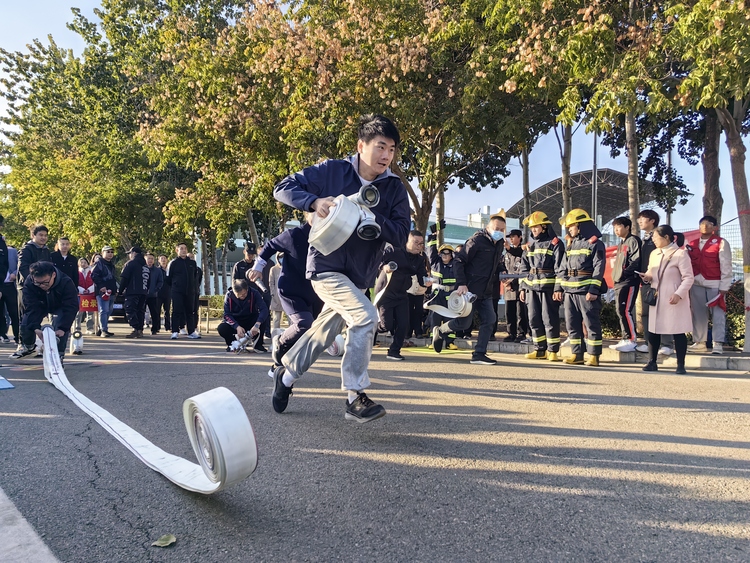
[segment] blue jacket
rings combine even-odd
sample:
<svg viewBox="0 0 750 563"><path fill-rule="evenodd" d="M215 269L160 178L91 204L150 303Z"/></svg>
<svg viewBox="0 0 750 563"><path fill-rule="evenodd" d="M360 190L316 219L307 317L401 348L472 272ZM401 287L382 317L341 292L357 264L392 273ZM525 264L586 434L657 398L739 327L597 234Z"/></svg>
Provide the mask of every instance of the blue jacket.
<svg viewBox="0 0 750 563"><path fill-rule="evenodd" d="M305 276L310 279L317 274L327 272L337 272L345 274L358 288L367 288L373 285L385 243L390 243L395 247L405 246L410 227L410 208L406 190L398 176L388 170L371 182L380 192L380 203L371 209L381 230L381 237L372 241L364 241L354 233L342 247L325 257L311 245L308 253ZM278 201L304 211L312 211L311 204L319 198L342 195L348 196L358 192L360 188L368 183L361 179L357 172L358 154L346 160L328 160L307 168L282 180L274 189L274 196Z"/></svg>
<svg viewBox="0 0 750 563"><path fill-rule="evenodd" d="M253 322L263 323L268 316L268 308L263 299L259 291L249 287L247 297L243 300L238 299L232 290L228 291L225 297L224 306L224 314L223 321L233 327L242 326L247 329Z"/></svg>

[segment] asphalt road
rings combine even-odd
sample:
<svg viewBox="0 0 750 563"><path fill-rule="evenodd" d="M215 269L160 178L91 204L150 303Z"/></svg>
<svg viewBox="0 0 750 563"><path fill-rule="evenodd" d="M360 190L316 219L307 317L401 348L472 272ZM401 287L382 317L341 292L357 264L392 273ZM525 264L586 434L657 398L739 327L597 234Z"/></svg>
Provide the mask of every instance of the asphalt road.
<svg viewBox="0 0 750 563"><path fill-rule="evenodd" d="M750 375L738 372L646 373L623 365L583 369L495 354L500 363L492 367L470 365L465 351L435 355L424 350L405 349L406 362L387 361L384 349L375 349L370 371L373 384L368 394L387 408L388 416L366 425L345 421L338 360L325 355L296 386L285 415L272 412L268 356L227 354L215 333L199 341L169 341L166 334L133 342L122 338L126 328L118 326L116 339L87 338L84 356L66 358L66 374L77 389L165 450L195 461L182 420L181 407L184 399L220 385L233 390L247 411L259 444L259 466L253 475L234 487L210 496L186 492L144 465L44 379L40 359L0 360L0 373L17 387L0 393L0 487L61 562L382 561L750 561ZM169 548L150 547L162 534L173 534L178 540Z"/></svg>

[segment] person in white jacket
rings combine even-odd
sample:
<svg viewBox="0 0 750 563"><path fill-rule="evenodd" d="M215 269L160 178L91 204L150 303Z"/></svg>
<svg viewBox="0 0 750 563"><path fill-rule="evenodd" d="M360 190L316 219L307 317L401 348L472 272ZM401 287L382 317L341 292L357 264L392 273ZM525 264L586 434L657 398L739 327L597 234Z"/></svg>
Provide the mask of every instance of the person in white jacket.
<svg viewBox="0 0 750 563"><path fill-rule="evenodd" d="M708 323L710 314L713 323L712 338L714 343L712 354L723 354L723 345L726 341L726 309L722 307L723 300L732 283L732 256L729 243L717 234L718 226L717 219L711 216L704 216L699 223L700 236L689 241L686 246L692 265L694 277L694 283L690 291L690 299L692 307L693 343L688 349L693 352L707 352Z"/></svg>

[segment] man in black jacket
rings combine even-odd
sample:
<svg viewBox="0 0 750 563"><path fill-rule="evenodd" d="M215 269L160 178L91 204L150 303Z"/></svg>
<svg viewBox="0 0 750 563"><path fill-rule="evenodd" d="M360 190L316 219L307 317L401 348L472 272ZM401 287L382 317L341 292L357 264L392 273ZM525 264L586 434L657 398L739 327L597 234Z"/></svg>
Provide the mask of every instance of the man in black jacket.
<svg viewBox="0 0 750 563"><path fill-rule="evenodd" d="M471 364L494 365L498 362L486 356L487 346L496 318L496 303L493 299L493 285L498 275L498 268L503 258L504 246L504 231L507 223L502 215L494 214L490 219L486 228L474 234L455 257L455 274L458 287L457 291L460 296L469 292L476 295L471 315L456 318L433 329L433 348L439 352L442 348L444 335L454 332L468 329L473 321L473 313L478 311L480 322L479 333L471 360Z"/></svg>
<svg viewBox="0 0 750 563"><path fill-rule="evenodd" d="M53 328L58 339L57 344L60 359L64 357L70 330L78 311L78 294L76 286L71 279L60 271L51 262L44 261L31 264L21 293L24 304L24 313L20 325L21 342L16 352L9 357L17 359L32 354L36 348L36 337L42 337L41 323L48 314L53 316Z"/></svg>
<svg viewBox="0 0 750 563"><path fill-rule="evenodd" d="M130 260L125 265L121 274L119 294L125 294L125 310L128 322L134 330L125 338L141 338L143 334L145 304L149 291L149 285L150 271L142 254L141 247L134 246L128 252Z"/></svg>
<svg viewBox="0 0 750 563"><path fill-rule="evenodd" d="M172 300L172 317L171 322L172 332L171 339L176 340L179 335L179 329L182 325L187 326L188 338L195 339L202 338L196 329L193 313L197 266L196 262L188 257L187 244L179 243L175 249L177 257L170 261L167 267L166 282L170 287Z"/></svg>
<svg viewBox="0 0 750 563"><path fill-rule="evenodd" d="M161 308L160 293L163 286L166 285L164 281L164 272L159 265L155 263L155 258L153 254L147 253L145 257L146 264L149 269L149 290L146 302L151 318L151 334L154 335L159 333L161 329L161 321L160 314Z"/></svg>
<svg viewBox="0 0 750 563"><path fill-rule="evenodd" d="M19 314L23 315L23 309L22 288L26 278L29 274L29 269L32 264L38 261L50 261L50 252L46 245L48 237L48 230L46 226L42 225L36 225L30 229L31 239L19 250L18 257L18 274L16 279L18 291Z"/></svg>
<svg viewBox="0 0 750 563"><path fill-rule="evenodd" d="M162 254L158 258L158 266L162 273L162 278L163 284L158 292L159 308L158 313L160 318L162 309L164 312L164 327L167 332L171 332L171 288L166 282L166 273L168 264L168 260L167 256Z"/></svg>
<svg viewBox="0 0 750 563"><path fill-rule="evenodd" d="M56 251L51 253L50 260L58 269L69 277L78 285L78 258L69 253L71 245L68 237L60 237L57 242Z"/></svg>
<svg viewBox="0 0 750 563"><path fill-rule="evenodd" d="M391 248L384 253L381 266L386 277L386 282L382 291L376 297L375 304L378 308L381 320L381 331L391 331L393 338L387 354L387 359L399 361L404 359L400 353L409 325L409 295L408 291L412 286L414 276L419 286L431 285L431 282L425 283L426 271L425 261L422 252L424 248L424 238L421 232L413 229L409 234L404 250ZM392 271L389 266L392 261L398 267Z"/></svg>

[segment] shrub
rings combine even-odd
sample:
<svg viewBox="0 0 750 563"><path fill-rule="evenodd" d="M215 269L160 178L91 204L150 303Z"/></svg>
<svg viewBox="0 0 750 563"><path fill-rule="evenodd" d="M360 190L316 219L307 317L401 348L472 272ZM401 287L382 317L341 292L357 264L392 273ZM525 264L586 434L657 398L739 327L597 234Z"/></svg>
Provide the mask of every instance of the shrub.
<svg viewBox="0 0 750 563"><path fill-rule="evenodd" d="M727 311L726 320L726 338L728 343L732 344L738 348L742 349L744 345L745 333L745 319L744 288L743 281L737 281L731 286L729 291L726 296Z"/></svg>

